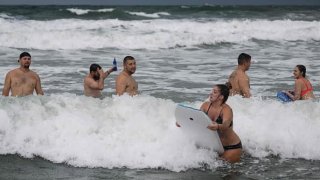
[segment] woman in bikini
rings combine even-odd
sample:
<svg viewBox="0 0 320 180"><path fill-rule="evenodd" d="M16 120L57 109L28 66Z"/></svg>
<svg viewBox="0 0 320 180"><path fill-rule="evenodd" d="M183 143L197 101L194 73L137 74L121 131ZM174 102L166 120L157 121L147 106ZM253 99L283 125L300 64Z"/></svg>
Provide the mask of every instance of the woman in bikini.
<svg viewBox="0 0 320 180"><path fill-rule="evenodd" d="M230 106L226 104L226 102L229 96L229 89L226 85L220 84L214 86L210 95L209 100L203 103L200 109L205 112L206 112L212 121L212 123L207 128L214 131L218 131L219 136L221 141L224 148L224 153L220 156L227 161L232 163L239 162L242 152L242 145L240 139L237 134L233 130L233 114L232 110Z"/></svg>
<svg viewBox="0 0 320 180"><path fill-rule="evenodd" d="M309 80L307 79L306 78L306 67L303 65L297 65L294 70L293 73L295 79L295 87L294 91L286 91L285 93L293 100L299 100L314 99L315 97L313 93L313 89L311 84Z"/></svg>

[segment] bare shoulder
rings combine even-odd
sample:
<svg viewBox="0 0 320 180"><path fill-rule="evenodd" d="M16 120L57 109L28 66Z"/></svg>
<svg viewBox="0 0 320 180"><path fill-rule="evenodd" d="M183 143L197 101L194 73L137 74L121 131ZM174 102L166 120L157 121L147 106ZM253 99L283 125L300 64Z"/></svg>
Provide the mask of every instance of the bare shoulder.
<svg viewBox="0 0 320 180"><path fill-rule="evenodd" d="M87 75L84 79L84 84L88 84L92 82L94 82L94 80Z"/></svg>
<svg viewBox="0 0 320 180"><path fill-rule="evenodd" d="M13 75L17 73L18 73L19 69L20 68L15 68L17 69L10 70L7 74L10 75L8 74Z"/></svg>
<svg viewBox="0 0 320 180"><path fill-rule="evenodd" d="M235 78L236 74L237 74L237 70L235 70L230 74L229 78Z"/></svg>
<svg viewBox="0 0 320 180"><path fill-rule="evenodd" d="M37 80L40 79L39 75L35 72L31 70L30 71L31 76L37 79Z"/></svg>
<svg viewBox="0 0 320 180"><path fill-rule="evenodd" d="M239 79L242 80L249 80L249 77L245 72L239 71L238 76Z"/></svg>
<svg viewBox="0 0 320 180"><path fill-rule="evenodd" d="M30 71L31 73L36 76L39 76L37 73L31 70Z"/></svg>
<svg viewBox="0 0 320 180"><path fill-rule="evenodd" d="M222 111L223 109L223 112L232 112L232 108L227 104L224 104L223 107Z"/></svg>
<svg viewBox="0 0 320 180"><path fill-rule="evenodd" d="M87 77L89 76L85 76L84 81L84 83L87 83L88 82L90 78Z"/></svg>
<svg viewBox="0 0 320 180"><path fill-rule="evenodd" d="M247 76L245 72L238 70L237 75L240 77L246 77Z"/></svg>
<svg viewBox="0 0 320 180"><path fill-rule="evenodd" d="M125 81L127 78L127 76L122 72L117 76L116 80L119 81Z"/></svg>
<svg viewBox="0 0 320 180"><path fill-rule="evenodd" d="M303 81L301 79L297 79L296 78L295 83L301 85L299 84L303 84Z"/></svg>
<svg viewBox="0 0 320 180"><path fill-rule="evenodd" d="M208 101L206 101L201 105L200 110L205 111L207 109L208 109L210 102Z"/></svg>

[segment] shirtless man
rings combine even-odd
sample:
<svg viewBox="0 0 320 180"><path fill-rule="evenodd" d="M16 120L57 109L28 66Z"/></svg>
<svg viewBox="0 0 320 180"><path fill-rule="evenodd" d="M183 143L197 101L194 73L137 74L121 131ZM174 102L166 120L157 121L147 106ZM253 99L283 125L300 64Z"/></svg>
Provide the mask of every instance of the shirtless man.
<svg viewBox="0 0 320 180"><path fill-rule="evenodd" d="M229 79L227 83L229 85L230 91L230 95L234 95L238 94L243 96L243 97L247 98L251 97L250 88L249 78L247 74L246 73L247 70L249 70L251 63L251 56L247 54L243 53L241 53L238 58L238 66L232 73L229 77Z"/></svg>
<svg viewBox="0 0 320 180"><path fill-rule="evenodd" d="M102 96L101 92L104 88L104 81L107 76L112 72L114 71L114 68L111 68L105 72L104 73L100 65L96 64L91 64L90 67L90 71L88 75L84 78L84 92L85 96L96 97L100 97Z"/></svg>
<svg viewBox="0 0 320 180"><path fill-rule="evenodd" d="M33 71L29 69L29 67L31 63L31 55L27 52L23 52L22 54L21 52L18 62L20 63L20 67L15 69L8 72L5 78L4 87L2 93L3 96L9 96L10 90L11 92L11 96L25 96L33 94L34 90L35 90L38 95L44 95L41 85L39 76Z"/></svg>
<svg viewBox="0 0 320 180"><path fill-rule="evenodd" d="M123 71L117 76L116 81L116 94L119 95L123 95L121 94L127 93L132 96L137 94L138 89L138 85L134 78L133 79L132 74L134 74L136 70L136 62L133 56L126 56L123 61Z"/></svg>

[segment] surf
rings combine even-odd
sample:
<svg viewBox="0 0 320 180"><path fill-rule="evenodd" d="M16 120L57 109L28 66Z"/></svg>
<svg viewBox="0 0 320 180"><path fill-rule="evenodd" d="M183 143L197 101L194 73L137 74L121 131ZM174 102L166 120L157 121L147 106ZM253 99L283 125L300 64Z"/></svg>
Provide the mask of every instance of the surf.
<svg viewBox="0 0 320 180"><path fill-rule="evenodd" d="M259 19L255 20L239 19L233 19L229 20L212 18L202 19L166 19L134 20L128 21L116 19L96 20L70 19L41 20L13 19L1 14L0 19L1 26L0 33L1 47L6 48L21 48L45 50L74 50L115 48L116 49L129 49L133 50L140 49L153 50L181 48L199 48L205 46L211 46L223 44L239 44L248 43L253 45L257 42L269 41L284 44L291 42L301 41L306 43L320 40L320 21L271 20ZM25 30L19 27L27 27ZM22 39L25 43L21 44Z"/></svg>
<svg viewBox="0 0 320 180"><path fill-rule="evenodd" d="M9 97L1 97L0 106L0 154L18 154L27 158L39 156L55 163L65 163L76 167L135 168L162 168L174 171L181 171L193 168L201 168L205 163L211 168L221 167L223 163L219 158L217 153L203 148L198 148L194 142L186 138L183 132L175 126L174 111L177 103L169 99L157 98L149 95L129 96L115 96L97 99L65 93L67 94L54 94L47 96L32 96L19 98ZM228 101L234 112L234 129L240 137L243 143L244 151L254 157L265 158L271 155L277 155L283 158L298 158L320 160L319 133L318 128L320 124L318 111L320 102L304 101L284 104L276 100L270 99L262 100L258 98L246 99L239 97L231 97ZM195 108L199 108L202 102L183 102Z"/></svg>

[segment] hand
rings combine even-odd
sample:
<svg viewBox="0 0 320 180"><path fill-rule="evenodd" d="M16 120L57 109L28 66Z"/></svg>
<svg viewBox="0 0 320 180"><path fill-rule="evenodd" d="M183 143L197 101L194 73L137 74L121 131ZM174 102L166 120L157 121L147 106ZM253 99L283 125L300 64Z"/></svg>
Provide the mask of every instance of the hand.
<svg viewBox="0 0 320 180"><path fill-rule="evenodd" d="M211 124L206 127L209 129L215 131L219 129L219 127L218 123L214 122L211 123Z"/></svg>
<svg viewBox="0 0 320 180"><path fill-rule="evenodd" d="M103 77L103 73L104 75L103 69L98 69L98 74L99 72L100 77Z"/></svg>
<svg viewBox="0 0 320 180"><path fill-rule="evenodd" d="M283 91L289 96L293 95L293 92L289 90L290 91Z"/></svg>

